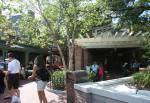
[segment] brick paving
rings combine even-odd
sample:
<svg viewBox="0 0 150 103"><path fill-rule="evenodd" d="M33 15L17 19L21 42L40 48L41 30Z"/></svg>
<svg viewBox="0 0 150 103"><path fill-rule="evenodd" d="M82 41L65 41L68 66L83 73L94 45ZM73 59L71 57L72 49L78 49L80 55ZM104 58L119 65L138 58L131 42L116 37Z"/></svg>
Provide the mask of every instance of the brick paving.
<svg viewBox="0 0 150 103"><path fill-rule="evenodd" d="M38 96L36 89L36 83L34 82L30 82L26 80L22 81L21 80L21 85L19 89L20 89L20 93L21 103L39 103ZM67 103L66 99L67 97L66 98L66 93L64 92L59 93L61 92L53 92L49 90L45 90L47 99L48 99L48 103ZM10 100L4 100L1 96L0 98L0 103L10 103Z"/></svg>

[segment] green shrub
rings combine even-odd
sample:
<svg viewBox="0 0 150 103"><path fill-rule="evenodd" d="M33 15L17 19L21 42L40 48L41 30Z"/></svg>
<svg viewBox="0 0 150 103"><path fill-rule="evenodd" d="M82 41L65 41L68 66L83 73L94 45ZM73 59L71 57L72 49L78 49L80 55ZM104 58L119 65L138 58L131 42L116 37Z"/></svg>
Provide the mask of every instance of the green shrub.
<svg viewBox="0 0 150 103"><path fill-rule="evenodd" d="M132 82L136 87L141 88L150 88L150 73L148 72L144 73L146 72L141 72L133 74L133 81Z"/></svg>
<svg viewBox="0 0 150 103"><path fill-rule="evenodd" d="M92 72L89 72L88 75L89 80L93 82L96 81L97 77L96 78L96 73Z"/></svg>
<svg viewBox="0 0 150 103"><path fill-rule="evenodd" d="M52 85L53 89L60 89L58 90L62 89L61 90L65 88L65 82L66 78L65 74L66 76L66 71L55 71L52 75L51 79L52 81Z"/></svg>

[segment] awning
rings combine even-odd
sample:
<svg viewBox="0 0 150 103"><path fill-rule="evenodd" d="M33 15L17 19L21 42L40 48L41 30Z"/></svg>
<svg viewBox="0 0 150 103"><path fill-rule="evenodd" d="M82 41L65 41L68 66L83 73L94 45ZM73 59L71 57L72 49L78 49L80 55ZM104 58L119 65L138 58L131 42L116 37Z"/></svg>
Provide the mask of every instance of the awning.
<svg viewBox="0 0 150 103"><path fill-rule="evenodd" d="M142 37L133 37L129 36L131 37L114 37L104 38L100 37L94 38L90 38L76 39L75 41L75 45L78 46L82 47L83 48L90 48L88 49L93 48L131 48L142 47L144 42L144 38Z"/></svg>

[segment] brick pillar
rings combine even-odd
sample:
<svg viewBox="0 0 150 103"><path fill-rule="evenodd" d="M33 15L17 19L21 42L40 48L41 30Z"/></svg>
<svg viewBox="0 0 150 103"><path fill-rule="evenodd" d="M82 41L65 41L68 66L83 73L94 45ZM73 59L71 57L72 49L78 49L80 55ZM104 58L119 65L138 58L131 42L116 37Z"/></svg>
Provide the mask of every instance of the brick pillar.
<svg viewBox="0 0 150 103"><path fill-rule="evenodd" d="M75 83L81 83L89 81L88 80L88 76L86 72L82 70L78 70L76 71L71 71L67 72L66 77L67 75L66 80L66 85L67 89L66 87L67 93L67 103L76 103L75 97L76 99L75 95L74 86Z"/></svg>
<svg viewBox="0 0 150 103"><path fill-rule="evenodd" d="M75 97L76 95L75 103L92 103L92 101L91 97L93 97L91 95L93 94L89 93L85 93L75 89ZM95 102L94 101L94 103L95 103Z"/></svg>
<svg viewBox="0 0 150 103"><path fill-rule="evenodd" d="M87 66L89 62L89 58L88 49L84 49L83 53L84 57L83 61L84 63L83 62L83 67Z"/></svg>

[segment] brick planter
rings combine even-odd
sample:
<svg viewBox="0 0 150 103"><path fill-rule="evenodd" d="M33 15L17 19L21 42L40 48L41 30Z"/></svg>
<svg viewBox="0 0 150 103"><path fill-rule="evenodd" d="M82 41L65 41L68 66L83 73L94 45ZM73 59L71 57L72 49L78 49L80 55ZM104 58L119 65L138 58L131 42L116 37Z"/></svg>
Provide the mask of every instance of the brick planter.
<svg viewBox="0 0 150 103"><path fill-rule="evenodd" d="M67 97L67 103L79 103L74 100L76 100L74 88L74 84L77 83L81 83L89 81L88 80L88 76L86 72L82 70L83 71L80 70L76 71L71 71L67 72L66 77L67 81L66 79L66 83Z"/></svg>

